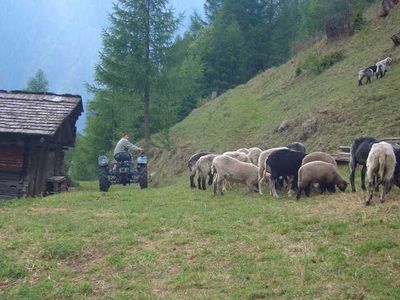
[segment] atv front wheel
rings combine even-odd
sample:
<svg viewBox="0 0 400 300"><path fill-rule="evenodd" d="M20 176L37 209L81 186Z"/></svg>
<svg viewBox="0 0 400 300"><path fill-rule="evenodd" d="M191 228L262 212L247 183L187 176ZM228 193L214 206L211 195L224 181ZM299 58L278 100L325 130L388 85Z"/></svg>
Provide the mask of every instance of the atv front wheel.
<svg viewBox="0 0 400 300"><path fill-rule="evenodd" d="M98 171L99 185L99 187L100 191L105 192L107 192L109 189L111 185L111 183L108 178L108 168L106 167L100 167Z"/></svg>
<svg viewBox="0 0 400 300"><path fill-rule="evenodd" d="M140 168L143 168L141 172L140 178L139 180L139 184L141 189L144 189L148 187L148 183L147 170L147 166L143 166Z"/></svg>

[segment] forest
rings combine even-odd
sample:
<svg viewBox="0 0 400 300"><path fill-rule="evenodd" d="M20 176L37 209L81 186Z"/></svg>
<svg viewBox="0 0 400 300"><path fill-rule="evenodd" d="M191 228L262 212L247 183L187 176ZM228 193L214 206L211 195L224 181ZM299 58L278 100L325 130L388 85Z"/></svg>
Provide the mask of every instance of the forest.
<svg viewBox="0 0 400 300"><path fill-rule="evenodd" d="M246 82L259 73L285 62L293 55L323 38L334 39L343 35L350 35L364 26L363 12L374 0L206 0L204 6L205 18L196 13L191 16L191 25L183 35L176 35L183 16L176 17L167 0L117 0L109 14L111 27L103 29L101 57L95 68L95 82L86 86L93 96L87 108L88 120L83 134L79 135L76 147L68 153L67 165L71 176L76 179L90 179L96 176L96 161L99 154L110 153L116 142L124 132L129 132L133 141L140 141L146 147L169 148L169 129L203 104L228 90Z"/></svg>

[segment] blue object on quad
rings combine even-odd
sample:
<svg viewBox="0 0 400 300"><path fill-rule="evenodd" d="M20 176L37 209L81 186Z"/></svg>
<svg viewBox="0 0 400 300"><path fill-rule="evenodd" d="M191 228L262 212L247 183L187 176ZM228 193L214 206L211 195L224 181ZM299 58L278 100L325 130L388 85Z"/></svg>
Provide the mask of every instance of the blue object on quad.
<svg viewBox="0 0 400 300"><path fill-rule="evenodd" d="M130 160L118 161L113 165L111 165L107 156L102 155L98 157L98 169L99 187L100 191L107 192L112 184L121 184L125 185L133 183L138 183L142 189L147 188L148 184L147 165L147 156L143 155L138 156L135 163Z"/></svg>

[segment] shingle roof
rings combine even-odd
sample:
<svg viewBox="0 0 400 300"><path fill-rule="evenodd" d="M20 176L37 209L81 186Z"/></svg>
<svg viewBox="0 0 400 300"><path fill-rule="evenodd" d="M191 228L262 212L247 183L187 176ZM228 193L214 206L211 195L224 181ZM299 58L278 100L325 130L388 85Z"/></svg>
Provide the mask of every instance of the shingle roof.
<svg viewBox="0 0 400 300"><path fill-rule="evenodd" d="M78 95L71 95L67 94L61 95L49 93L31 93L19 91L15 91L9 92L0 90L0 133L8 133L33 134L49 136L54 135L62 123L69 115L73 116L75 122L83 110L82 98Z"/></svg>

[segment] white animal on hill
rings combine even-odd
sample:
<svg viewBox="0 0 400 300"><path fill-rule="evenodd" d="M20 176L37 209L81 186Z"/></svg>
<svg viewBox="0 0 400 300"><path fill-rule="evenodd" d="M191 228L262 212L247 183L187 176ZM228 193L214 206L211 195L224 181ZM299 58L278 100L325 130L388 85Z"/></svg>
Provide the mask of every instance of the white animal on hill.
<svg viewBox="0 0 400 300"><path fill-rule="evenodd" d="M393 146L386 142L380 142L372 145L371 150L368 156L366 165L367 167L368 189L368 196L366 201L366 205L369 205L371 200L373 196L373 192L381 183L383 186L380 198L380 202L383 203L385 199L385 196L389 191L391 187L393 177L396 165L396 158L394 153Z"/></svg>

